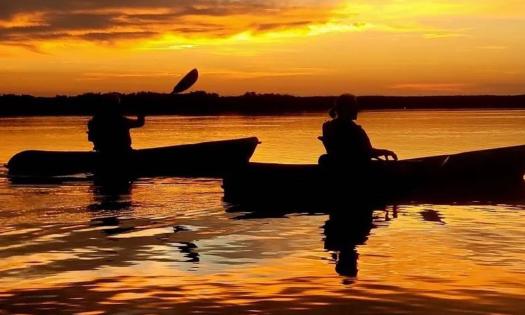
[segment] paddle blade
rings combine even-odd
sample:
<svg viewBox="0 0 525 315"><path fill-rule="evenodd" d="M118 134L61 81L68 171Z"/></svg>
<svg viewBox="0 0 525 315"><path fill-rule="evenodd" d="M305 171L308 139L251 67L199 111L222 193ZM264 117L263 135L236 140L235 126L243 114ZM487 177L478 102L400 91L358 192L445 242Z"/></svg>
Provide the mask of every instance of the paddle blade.
<svg viewBox="0 0 525 315"><path fill-rule="evenodd" d="M178 83L174 88L172 92L172 94L176 94L186 90L188 89L197 81L198 77L198 71L197 69L193 69L181 79Z"/></svg>

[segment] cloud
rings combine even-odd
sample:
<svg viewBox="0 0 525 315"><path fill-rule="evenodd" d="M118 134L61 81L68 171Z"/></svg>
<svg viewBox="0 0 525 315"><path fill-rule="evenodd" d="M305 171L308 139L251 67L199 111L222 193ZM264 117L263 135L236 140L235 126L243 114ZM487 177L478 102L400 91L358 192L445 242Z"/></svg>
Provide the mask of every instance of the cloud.
<svg viewBox="0 0 525 315"><path fill-rule="evenodd" d="M37 47L43 43L56 40L88 41L109 43L140 40L161 42L168 47L180 47L180 38L185 46L193 44L188 40L221 40L232 37L253 39L258 36L266 38L281 39L296 36L318 36L323 34L362 31L372 31L419 34L422 38L435 39L469 36L470 28L449 26L450 16L455 21L469 15L481 15L496 11L500 17L510 14L525 6L510 0L507 11L487 0L460 0L456 1L438 0L431 3L417 1L361 0L346 1L340 0L289 0L285 1L271 0L108 0L101 1L85 0L17 0L0 2L0 45L16 45L26 47ZM162 38L176 38L176 42L164 43Z"/></svg>
<svg viewBox="0 0 525 315"><path fill-rule="evenodd" d="M208 76L215 76L221 78L226 78L236 80L261 79L262 78L277 78L300 77L314 77L322 75L333 74L333 71L327 69L310 67L308 68L295 68L291 67L286 69L286 71L257 71L253 70L249 71L220 70L212 71L205 71L201 74Z"/></svg>
<svg viewBox="0 0 525 315"><path fill-rule="evenodd" d="M509 48L508 46L498 45L488 45L484 46L481 46L475 47L480 49L489 50L498 51L510 49Z"/></svg>
<svg viewBox="0 0 525 315"><path fill-rule="evenodd" d="M156 78L162 78L169 77L169 78L177 76L178 74L167 72L150 72L146 73L128 72L119 72L115 73L107 72L87 72L89 73L84 73L76 80L83 81L89 81L106 80L111 79L113 80L118 79L141 78L149 78L147 79Z"/></svg>
<svg viewBox="0 0 525 315"><path fill-rule="evenodd" d="M389 89L402 90L413 92L419 92L417 91L426 92L461 92L472 86L464 83L401 83L399 84L395 84L388 87Z"/></svg>
<svg viewBox="0 0 525 315"><path fill-rule="evenodd" d="M106 0L102 1L82 0L77 0L73 1L67 0L48 0L44 1L38 0L18 0L16 1L2 1L0 4L0 18L7 19L21 13L34 12L91 12L114 11L120 11L124 9L143 10L167 9L171 11L179 12L183 15L188 14L198 14L198 12L208 10L219 7L227 8L239 6L237 1L208 1L204 0L184 1L160 0ZM257 1L248 1L255 6L259 6Z"/></svg>
<svg viewBox="0 0 525 315"><path fill-rule="evenodd" d="M215 70L201 71L202 76L211 77L215 76L220 78L224 78L236 80L240 80L264 78L297 77L326 75L331 72L329 70L316 68L290 68L285 71L251 71ZM76 80L87 81L92 81L112 79L149 78L171 78L179 76L179 73L165 72L85 72Z"/></svg>
<svg viewBox="0 0 525 315"><path fill-rule="evenodd" d="M0 2L0 44L14 44L27 45L31 42L68 39L74 40L111 41L158 37L166 33L184 36L198 36L221 37L230 36L249 30L255 32L266 32L271 30L303 26L314 21L320 21L327 18L322 6L300 5L302 1L292 1L285 4L275 1L253 1L215 0L179 1L158 0L142 1L137 0L125 1L112 0L106 1L93 1L79 0L75 1L49 0L43 1L19 0ZM318 7L322 10L316 12L313 7Z"/></svg>

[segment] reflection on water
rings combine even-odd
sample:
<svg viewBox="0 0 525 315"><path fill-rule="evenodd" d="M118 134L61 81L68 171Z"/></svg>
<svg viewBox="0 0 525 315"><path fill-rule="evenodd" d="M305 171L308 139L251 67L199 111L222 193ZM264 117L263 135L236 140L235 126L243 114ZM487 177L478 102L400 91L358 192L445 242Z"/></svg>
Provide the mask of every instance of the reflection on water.
<svg viewBox="0 0 525 315"><path fill-rule="evenodd" d="M373 209L366 207L360 206L346 210L350 212L348 213L341 209L330 214L328 219L325 223L323 227L325 237L324 246L325 249L334 252L334 258L336 266L335 269L337 273L343 276L356 277L358 272L358 257L357 246L365 244L373 226Z"/></svg>
<svg viewBox="0 0 525 315"><path fill-rule="evenodd" d="M107 313L278 313L403 313L514 314L525 313L524 244L525 197L523 187L500 194L447 198L425 198L401 201L397 204L372 205L349 203L326 209L284 208L280 206L259 209L223 203L220 179L147 178L113 189L81 179L69 178L59 183L18 184L7 182L3 169L0 179L0 312L51 313L64 312ZM269 118L224 117L217 119L154 117L149 131L137 136L137 145L144 146L255 134L264 140L256 159L306 163L321 149L315 139L321 115ZM460 127L454 123L461 120L467 140L486 139L482 146L498 146L525 143L525 111L516 111L511 114L488 112L442 112L432 120L419 112L413 114L414 124L431 124L432 132L403 124L383 135L379 131L386 123L386 113L367 113L365 122L371 127L372 139L382 145L392 136L391 146L407 156L431 154L437 151L471 149L476 145L449 140L460 133ZM59 124L65 118L33 119L0 122L0 137L10 144L1 152L3 161L26 142L35 147L42 138L72 142L54 146L48 143L47 148L64 149L76 141L78 117ZM428 137L433 137L437 143L453 142L448 148L441 146L428 150ZM488 124L489 117L494 123L489 136L480 127ZM408 121L410 113L391 113L395 118ZM286 139L278 136L284 126L290 130ZM163 137L148 143L148 133ZM36 133L44 125L45 133Z"/></svg>

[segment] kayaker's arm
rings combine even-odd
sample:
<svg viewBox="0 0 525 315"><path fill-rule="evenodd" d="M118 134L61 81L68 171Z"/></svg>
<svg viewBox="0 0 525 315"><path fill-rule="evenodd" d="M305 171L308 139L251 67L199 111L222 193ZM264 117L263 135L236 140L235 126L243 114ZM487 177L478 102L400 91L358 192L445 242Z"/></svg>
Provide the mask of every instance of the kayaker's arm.
<svg viewBox="0 0 525 315"><path fill-rule="evenodd" d="M371 143L370 139L364 130L360 127L359 129L361 133L361 137L363 145L369 150L372 159L373 158L377 158L384 157L385 160L389 160L390 156L393 160L397 161L398 159L397 155L392 151L384 149L378 149L373 147Z"/></svg>
<svg viewBox="0 0 525 315"><path fill-rule="evenodd" d="M137 119L127 119L129 129L130 128L138 128L144 126L145 122L145 116L142 114L141 114L137 116Z"/></svg>
<svg viewBox="0 0 525 315"><path fill-rule="evenodd" d="M359 129L361 134L362 144L362 145L366 147L366 150L369 150L372 159L373 158L377 158L384 157L388 161L390 156L393 160L397 161L398 159L397 155L392 151L384 149L378 149L373 147L371 143L370 139L364 130L360 127Z"/></svg>

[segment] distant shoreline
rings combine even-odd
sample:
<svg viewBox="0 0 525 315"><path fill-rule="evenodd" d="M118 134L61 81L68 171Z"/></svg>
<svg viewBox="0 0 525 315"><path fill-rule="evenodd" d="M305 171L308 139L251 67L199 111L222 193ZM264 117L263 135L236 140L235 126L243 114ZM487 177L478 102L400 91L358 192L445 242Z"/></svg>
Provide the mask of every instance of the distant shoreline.
<svg viewBox="0 0 525 315"><path fill-rule="evenodd" d="M337 96L297 96L274 94L258 94L250 92L239 96L221 96L217 94L199 91L180 95L146 92L127 94L121 94L122 103L119 108L126 114L142 113L148 115L230 115L234 114L243 115L271 115L326 112L332 105ZM510 95L506 96L492 95L469 96L359 96L358 100L363 110L367 111L382 110L450 110L483 109L505 110L514 109L525 109L525 95ZM36 97L28 95L0 95L0 117L27 116L79 116L92 115L100 104L104 104L106 94L88 93L74 96Z"/></svg>

